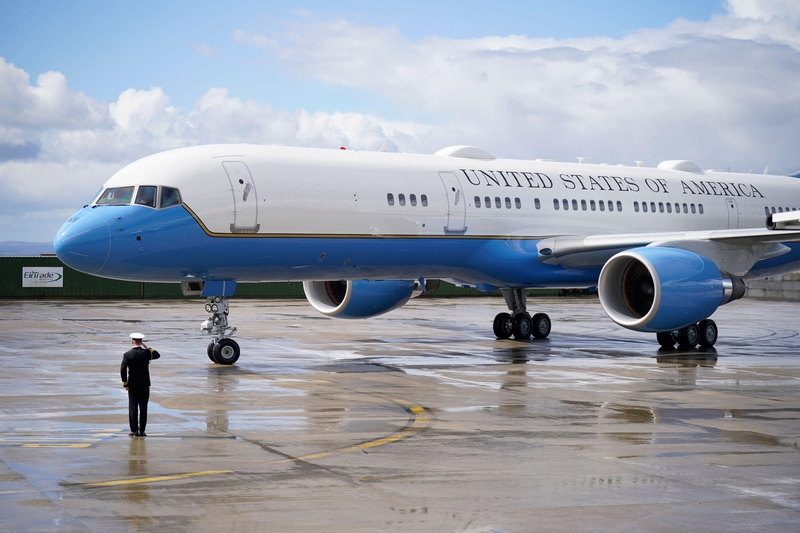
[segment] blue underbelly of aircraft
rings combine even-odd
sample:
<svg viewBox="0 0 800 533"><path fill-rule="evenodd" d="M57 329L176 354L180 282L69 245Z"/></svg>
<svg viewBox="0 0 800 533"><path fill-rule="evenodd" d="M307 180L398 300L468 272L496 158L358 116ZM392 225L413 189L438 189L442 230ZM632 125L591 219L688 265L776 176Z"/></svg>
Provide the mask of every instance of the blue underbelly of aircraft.
<svg viewBox="0 0 800 533"><path fill-rule="evenodd" d="M444 236L439 237L259 236L252 234L213 236L206 233L186 209L179 206L159 211L139 206L99 206L85 208L74 215L59 231L54 243L59 258L67 265L79 271L107 278L136 281L175 282L198 280L234 280L242 282L350 279L389 279L450 278L477 285L532 287L588 287L596 284L599 270L576 270L543 264L537 260L536 240Z"/></svg>

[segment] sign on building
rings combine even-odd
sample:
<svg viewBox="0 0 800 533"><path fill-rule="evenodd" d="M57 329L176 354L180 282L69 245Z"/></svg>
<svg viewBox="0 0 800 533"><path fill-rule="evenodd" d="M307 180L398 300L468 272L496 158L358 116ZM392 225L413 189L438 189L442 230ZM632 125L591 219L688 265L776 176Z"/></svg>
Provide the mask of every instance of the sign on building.
<svg viewBox="0 0 800 533"><path fill-rule="evenodd" d="M63 287L63 267L23 267L22 280L22 287L38 288L47 287Z"/></svg>

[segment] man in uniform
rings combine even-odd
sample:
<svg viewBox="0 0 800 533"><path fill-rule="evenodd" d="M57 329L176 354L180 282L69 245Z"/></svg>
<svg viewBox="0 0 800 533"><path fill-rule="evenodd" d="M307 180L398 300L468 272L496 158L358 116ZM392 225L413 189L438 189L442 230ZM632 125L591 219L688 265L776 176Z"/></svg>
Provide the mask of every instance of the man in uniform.
<svg viewBox="0 0 800 533"><path fill-rule="evenodd" d="M129 401L129 410L130 436L146 436L145 429L147 418L147 409L149 398L149 389L150 385L149 366L151 360L160 358L160 353L144 344L144 335L140 333L131 333L131 340L132 348L124 353L121 365L121 377L124 388L128 391Z"/></svg>

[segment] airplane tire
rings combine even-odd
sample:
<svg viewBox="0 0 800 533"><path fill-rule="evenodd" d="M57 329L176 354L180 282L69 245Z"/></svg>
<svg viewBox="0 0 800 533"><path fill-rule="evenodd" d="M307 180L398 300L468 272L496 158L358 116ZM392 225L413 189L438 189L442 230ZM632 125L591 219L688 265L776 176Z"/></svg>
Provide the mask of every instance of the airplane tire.
<svg viewBox="0 0 800 533"><path fill-rule="evenodd" d="M544 313L537 313L531 318L532 322L532 333L534 338L541 339L549 336L551 329L551 321L548 315Z"/></svg>
<svg viewBox="0 0 800 533"><path fill-rule="evenodd" d="M530 338L533 330L533 324L530 316L525 313L521 313L512 318L512 331L516 340L526 340Z"/></svg>
<svg viewBox="0 0 800 533"><path fill-rule="evenodd" d="M700 333L697 325L691 323L690 325L680 329L678 332L677 340L680 348L687 349L696 347L700 339Z"/></svg>
<svg viewBox="0 0 800 533"><path fill-rule="evenodd" d="M675 339L672 334L672 331L665 331L663 332L658 332L656 335L657 340L662 349L674 349L675 345Z"/></svg>
<svg viewBox="0 0 800 533"><path fill-rule="evenodd" d="M496 337L500 339L506 339L510 338L513 332L513 323L510 314L506 313L499 313L495 318L493 324L493 331Z"/></svg>
<svg viewBox="0 0 800 533"><path fill-rule="evenodd" d="M207 349L207 354L209 358L212 362L216 364L217 363L215 359L214 358L214 354L215 342L211 341L208 346Z"/></svg>
<svg viewBox="0 0 800 533"><path fill-rule="evenodd" d="M230 365L236 362L240 355L240 349L238 343L237 343L231 339L222 339L216 343L214 350L214 359L217 363L225 365Z"/></svg>
<svg viewBox="0 0 800 533"><path fill-rule="evenodd" d="M718 337L718 329L716 324L713 320L708 319L700 321L698 325L699 333L699 342L700 346L706 348L714 346Z"/></svg>

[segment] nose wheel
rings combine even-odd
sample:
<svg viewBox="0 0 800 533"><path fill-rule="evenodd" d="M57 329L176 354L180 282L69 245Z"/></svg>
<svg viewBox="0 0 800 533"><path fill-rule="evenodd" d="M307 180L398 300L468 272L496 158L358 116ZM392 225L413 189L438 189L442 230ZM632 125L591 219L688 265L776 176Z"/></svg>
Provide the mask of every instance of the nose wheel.
<svg viewBox="0 0 800 533"><path fill-rule="evenodd" d="M210 317L201 324L201 330L205 331L214 337L207 347L207 355L212 362L225 365L230 365L236 362L240 355L240 348L237 342L230 338L236 332L236 328L230 327L228 323L229 306L227 298L216 296L207 298L205 308Z"/></svg>

